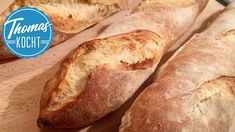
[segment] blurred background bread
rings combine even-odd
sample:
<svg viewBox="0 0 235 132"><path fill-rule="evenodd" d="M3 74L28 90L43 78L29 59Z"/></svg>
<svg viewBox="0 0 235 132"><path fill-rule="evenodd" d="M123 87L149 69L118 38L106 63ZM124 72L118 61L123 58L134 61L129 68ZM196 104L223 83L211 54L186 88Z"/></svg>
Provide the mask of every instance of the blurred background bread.
<svg viewBox="0 0 235 132"><path fill-rule="evenodd" d="M13 11L18 9L18 8L27 6L36 8L43 11L46 15L48 15L50 19L52 22L54 30L54 35L53 39L52 46L62 42L67 39L70 38L81 31L101 21L121 9L116 4L120 1L118 0L109 4L105 3L110 1L104 0L97 3L98 2L90 2L86 0L16 0L1 14L0 15L0 35L2 30L2 25L8 15ZM0 36L1 41L0 42L0 59L5 59L10 58L15 56L8 52L8 50L6 50L5 46L2 41L1 37ZM131 3L131 0L130 1L126 0L126 2L122 4L127 4Z"/></svg>

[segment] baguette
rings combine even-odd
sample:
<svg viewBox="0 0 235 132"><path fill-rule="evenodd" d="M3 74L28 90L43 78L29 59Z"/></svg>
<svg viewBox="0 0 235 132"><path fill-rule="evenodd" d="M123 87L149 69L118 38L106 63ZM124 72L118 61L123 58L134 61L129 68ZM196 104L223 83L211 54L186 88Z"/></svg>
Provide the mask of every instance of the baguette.
<svg viewBox="0 0 235 132"><path fill-rule="evenodd" d="M97 3L89 2L85 0L15 0L9 7L7 10L0 15L0 25L2 25L9 14L20 7L30 6L31 7L35 7L40 10L41 10L50 17L51 20L53 25L54 31L54 35L53 39L52 46L57 44L73 36L77 33L99 22L105 18L111 15L120 9L115 3L108 5L104 2L109 0L104 0L101 2ZM3 43L1 37L0 46L0 59L4 59L13 57L15 55L13 55L6 49L4 44ZM2 30L2 26L0 26L0 35ZM130 3L125 2L128 4ZM118 2L118 0L115 1Z"/></svg>
<svg viewBox="0 0 235 132"><path fill-rule="evenodd" d="M187 30L201 11L206 4L206 1L199 0L187 8L183 8L177 12L180 7L168 6L168 2L164 3L156 4L155 8L159 11L158 15L150 13L154 8L147 10L148 6L142 9L140 9L130 16L130 18L139 14L148 19L138 18L138 20L133 20L133 25L139 22L146 22L145 25L157 23L152 28L162 32L156 32L145 30L140 27L141 30L126 30L126 34L123 30L115 35L92 40L81 45L62 63L60 69L54 79L49 80L44 88L40 105L40 112L38 122L37 121L39 127L49 127L70 128L83 127L97 120L120 107L122 104L130 98L144 81L152 74L165 51L166 46L175 39L176 39L184 33L180 29ZM161 13L167 17L160 21L154 20L158 18ZM103 35L112 30L108 28ZM169 23L168 28L164 27L166 23ZM191 13L184 15L187 11L195 13ZM183 24L177 24L181 19ZM120 21L130 20L128 18ZM119 27L119 21L118 24L113 24ZM117 29L114 25L110 26ZM174 18L171 18L173 14L174 12ZM148 21L151 17L152 21Z"/></svg>
<svg viewBox="0 0 235 132"><path fill-rule="evenodd" d="M120 132L156 132L154 131L163 132L177 131L196 132L228 132L235 117L235 44L235 19L231 18L235 15L235 3L231 5L203 32L194 36L186 45L179 49L167 63L161 69L157 80L142 92L122 119L122 123L120 127Z"/></svg>

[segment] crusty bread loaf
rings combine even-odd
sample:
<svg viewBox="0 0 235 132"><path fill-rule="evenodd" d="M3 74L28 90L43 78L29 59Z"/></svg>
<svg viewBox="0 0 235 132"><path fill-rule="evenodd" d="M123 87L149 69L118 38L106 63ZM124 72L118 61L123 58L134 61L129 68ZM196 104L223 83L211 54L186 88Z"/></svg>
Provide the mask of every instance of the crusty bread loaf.
<svg viewBox="0 0 235 132"><path fill-rule="evenodd" d="M54 78L47 83L44 89L41 101L41 109L38 124L41 127L80 127L86 125L112 111L119 107L124 102L129 98L142 83L154 70L162 55L164 44L162 38L151 32L142 30L111 37L106 39L94 40L87 42L78 47L78 49L68 58L61 64L60 70Z"/></svg>
<svg viewBox="0 0 235 132"><path fill-rule="evenodd" d="M235 117L235 37L235 19L231 19L235 14L235 3L229 7L202 33L195 35L186 45L179 49L167 63L161 69L157 80L147 88L140 95L122 119L122 124L120 128L120 132L156 132L154 131L163 132L177 131L196 132L228 132Z"/></svg>
<svg viewBox="0 0 235 132"><path fill-rule="evenodd" d="M97 3L88 3L88 1L84 0L15 0L10 6L7 10L0 15L0 25L2 25L6 18L10 13L11 12L21 7L27 6L34 7L42 11L49 16L53 24L53 27L55 31L52 45L55 45L73 36L74 34L79 32L99 22L105 18L111 15L115 12L120 8L114 4L105 5L105 1L107 1L108 0L103 0L103 2ZM13 57L5 48L5 46L2 42L2 41L1 37L0 46L0 59L4 59L8 58ZM0 35L2 30L1 31L2 26L0 26ZM118 3L119 0L117 0Z"/></svg>
<svg viewBox="0 0 235 132"><path fill-rule="evenodd" d="M187 30L193 22L202 9L201 7L206 5L206 1L198 1L189 7L182 9L178 12L177 11L181 7L166 6L162 3L155 6L156 10L158 9L163 18L159 21L159 16L153 13L149 13L155 8L150 5L153 9L147 10L148 6L136 12L132 15L141 14L143 18L139 18L132 23L136 28L135 30L127 30L128 32L124 33L124 30L120 33L110 37L100 39L92 40L83 44L62 63L59 71L55 77L48 81L44 89L41 101L40 112L38 123L39 127L53 127L68 128L81 127L89 124L97 120L120 107L126 100L130 98L144 81L152 74L165 51L166 46L185 32L181 30ZM136 30L139 25L135 25L135 23L142 23L146 22L145 25L151 24L154 31L162 31L160 32L155 32L144 30L140 27L141 30ZM120 24L115 24L110 26L117 29ZM103 35L110 31L108 28ZM171 19L173 12L175 13L173 18ZM167 29L166 27L165 23L169 24ZM190 12L187 16L187 11ZM177 16L181 18L176 19ZM178 24L179 21L183 23ZM129 19L124 19L125 21Z"/></svg>

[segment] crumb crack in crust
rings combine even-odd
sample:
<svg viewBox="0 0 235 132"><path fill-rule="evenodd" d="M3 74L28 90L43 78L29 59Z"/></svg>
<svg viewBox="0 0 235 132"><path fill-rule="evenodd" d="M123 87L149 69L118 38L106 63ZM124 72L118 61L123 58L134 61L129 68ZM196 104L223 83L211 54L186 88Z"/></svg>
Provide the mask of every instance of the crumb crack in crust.
<svg viewBox="0 0 235 132"><path fill-rule="evenodd" d="M153 66L159 56L160 51L158 50L163 48L163 44L162 39L153 33L148 31L136 31L131 33L120 35L107 39L103 39L87 42L81 45L72 56L65 60L66 61L60 65L62 69L59 74L55 77L58 79L63 78L58 84L52 93L49 105L48 110L55 110L59 109L65 105L65 102L70 103L68 102L74 101L79 94L83 89L92 70L98 67L105 67L109 69L135 70L139 70L148 68Z"/></svg>

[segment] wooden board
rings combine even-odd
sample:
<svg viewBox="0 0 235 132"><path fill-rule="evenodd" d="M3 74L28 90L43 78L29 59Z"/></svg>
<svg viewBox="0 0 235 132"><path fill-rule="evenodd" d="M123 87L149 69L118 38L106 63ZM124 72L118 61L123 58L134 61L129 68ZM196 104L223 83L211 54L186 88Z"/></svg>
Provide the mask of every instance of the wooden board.
<svg viewBox="0 0 235 132"><path fill-rule="evenodd" d="M53 77L57 70L59 64L62 59L71 51L83 42L90 39L95 37L104 27L113 22L130 13L130 10L124 10L120 12L109 18L97 25L79 34L67 41L61 44L50 49L44 54L34 59L22 59L2 61L0 63L0 131L5 132L40 132L51 132L55 131L57 132L70 131L74 132L81 131L93 132L114 131L118 131L118 129L122 115L123 115L133 101L134 97L130 100L118 110L108 115L102 119L96 122L92 125L85 128L81 130L75 129L39 129L36 124L37 117L39 112L39 102L42 90L45 83L49 78ZM184 42L185 42L192 33L200 31L204 21L214 14L218 11L224 8L219 4L213 0L211 0L205 11L200 16L197 20L195 24L189 32L183 39L178 42L177 47L174 47L175 49ZM135 96L144 88L151 82L151 77L140 89ZM6 8L6 4L1 4L0 9Z"/></svg>

